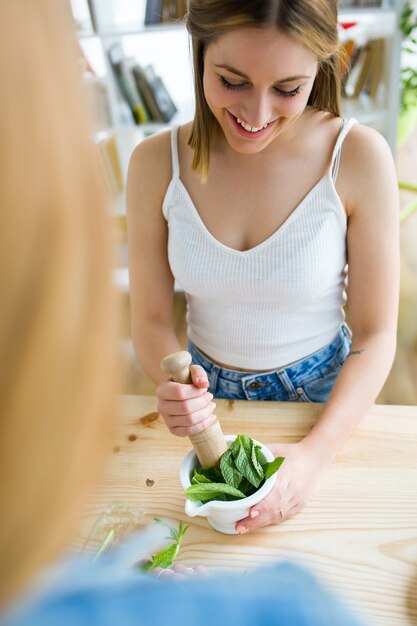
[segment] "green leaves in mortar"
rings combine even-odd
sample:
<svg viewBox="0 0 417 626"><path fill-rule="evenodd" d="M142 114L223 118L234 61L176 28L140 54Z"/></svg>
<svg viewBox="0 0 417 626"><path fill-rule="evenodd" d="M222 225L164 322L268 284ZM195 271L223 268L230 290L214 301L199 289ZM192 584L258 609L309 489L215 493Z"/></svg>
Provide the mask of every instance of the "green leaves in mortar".
<svg viewBox="0 0 417 626"><path fill-rule="evenodd" d="M250 496L261 487L265 480L277 472L284 460L284 457L277 457L274 461L262 464L260 458L261 447L255 444L251 438L244 434L239 434L230 447L222 456L220 460L220 469L212 467L195 468L191 481L191 486L186 489L185 493L189 500L207 502L212 500L229 501L240 499Z"/></svg>

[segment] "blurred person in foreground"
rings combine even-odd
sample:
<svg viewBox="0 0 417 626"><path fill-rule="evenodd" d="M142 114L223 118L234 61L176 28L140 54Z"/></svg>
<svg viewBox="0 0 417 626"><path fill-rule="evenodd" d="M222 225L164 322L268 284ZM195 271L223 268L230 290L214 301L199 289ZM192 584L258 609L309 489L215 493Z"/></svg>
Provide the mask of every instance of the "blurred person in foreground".
<svg viewBox="0 0 417 626"><path fill-rule="evenodd" d="M162 626L174 623L208 625L284 624L288 626L356 626L358 621L306 571L285 562L241 576L148 576L123 565L125 555L151 548L160 539L149 529L94 563L69 553L79 514L89 488L96 479L110 441L117 378L116 342L117 308L110 278L112 256L102 186L97 170L84 103L72 21L67 3L54 0L17 0L1 5L0 52L2 95L0 102L0 189L1 219L0 236L2 309L0 331L2 363L0 380L2 527L0 536L1 624L11 626L121 625L157 623Z"/></svg>

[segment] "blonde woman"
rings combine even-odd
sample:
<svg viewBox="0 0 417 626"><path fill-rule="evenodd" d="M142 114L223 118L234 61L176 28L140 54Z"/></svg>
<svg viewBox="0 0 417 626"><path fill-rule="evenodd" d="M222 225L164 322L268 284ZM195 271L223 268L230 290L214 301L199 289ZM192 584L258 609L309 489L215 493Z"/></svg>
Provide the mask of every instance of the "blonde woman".
<svg viewBox="0 0 417 626"><path fill-rule="evenodd" d="M273 453L286 458L272 492L235 526L240 533L286 520L299 512L312 495L323 472L333 460L379 392L389 372L395 354L399 280L398 191L393 158L386 142L378 132L341 116L337 0L189 0L187 25L192 41L196 102L195 118L188 124L150 138L138 146L131 160L128 187L128 224L133 336L139 360L158 386L158 407L173 435L187 436L203 429L215 421L215 398L323 403L317 422L306 437L296 444L270 443ZM189 350L193 356L192 385L183 385L165 380L158 363L163 356L181 349L171 324L174 280L186 291ZM345 324L346 285L347 281L350 328Z"/></svg>
<svg viewBox="0 0 417 626"><path fill-rule="evenodd" d="M0 623L4 626L45 626L170 625L174 623L225 626L273 623L299 624L300 614L309 612L302 624L354 626L357 622L306 573L285 563L241 578L197 579L175 584L142 575L121 566L123 554L131 559L140 544L147 547L148 534L93 564L67 555L82 502L99 469L104 451L108 448L116 386L115 334L116 306L110 283L111 255L107 230L106 205L97 171L85 113L73 30L67 4L56 0L14 0L2 8L0 23L0 71L3 83L0 104L0 257L1 261L0 372L0 472L1 487L0 576Z"/></svg>

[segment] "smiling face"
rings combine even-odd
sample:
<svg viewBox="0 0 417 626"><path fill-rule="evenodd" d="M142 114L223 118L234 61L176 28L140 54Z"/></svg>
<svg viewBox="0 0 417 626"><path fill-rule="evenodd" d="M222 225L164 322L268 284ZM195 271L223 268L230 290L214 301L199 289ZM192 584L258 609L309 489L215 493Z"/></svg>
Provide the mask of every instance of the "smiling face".
<svg viewBox="0 0 417 626"><path fill-rule="evenodd" d="M302 114L307 104L317 71L318 61L314 55L287 34L274 28L257 28L245 27L224 34L208 45L205 55L203 84L206 101L219 124L230 147L236 151L245 154L254 154L260 152L276 138L289 128Z"/></svg>

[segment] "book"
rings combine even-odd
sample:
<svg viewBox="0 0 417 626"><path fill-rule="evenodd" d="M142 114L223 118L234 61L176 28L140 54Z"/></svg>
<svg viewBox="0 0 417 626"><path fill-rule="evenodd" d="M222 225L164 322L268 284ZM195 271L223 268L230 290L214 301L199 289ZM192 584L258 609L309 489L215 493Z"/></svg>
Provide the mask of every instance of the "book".
<svg viewBox="0 0 417 626"><path fill-rule="evenodd" d="M163 0L147 0L146 4L144 24L147 25L159 24L162 20L162 8Z"/></svg>
<svg viewBox="0 0 417 626"><path fill-rule="evenodd" d="M168 123L177 111L177 108L172 99L161 77L156 74L152 65L147 65L143 70L144 76L154 100L160 116L164 123Z"/></svg>
<svg viewBox="0 0 417 626"><path fill-rule="evenodd" d="M145 76L144 69L139 64L135 64L132 68L132 73L146 106L149 113L150 119L155 122L163 122L163 119L155 100L152 92L150 88L147 80Z"/></svg>
<svg viewBox="0 0 417 626"><path fill-rule="evenodd" d="M177 111L177 108L160 76L157 75L152 65L148 65L144 67L137 64L132 68L132 72L136 80L137 85L141 92L148 109L152 117L153 121L167 123L169 122Z"/></svg>
<svg viewBox="0 0 417 626"><path fill-rule="evenodd" d="M384 53L384 39L369 40L364 46L359 46L356 55L352 56L351 63L344 86L344 92L347 97L356 98L361 94L365 93L374 98L377 94L379 86L382 80Z"/></svg>
<svg viewBox="0 0 417 626"><path fill-rule="evenodd" d="M108 192L113 195L118 195L124 190L124 184L122 172L116 140L114 134L97 133L95 139L96 145L98 149L99 157L99 161Z"/></svg>
<svg viewBox="0 0 417 626"><path fill-rule="evenodd" d="M115 43L107 51L110 63L113 71L121 94L125 99L131 111L133 119L137 124L145 123L150 120L141 94L138 89L130 67L127 60L124 55L122 47L120 43Z"/></svg>

